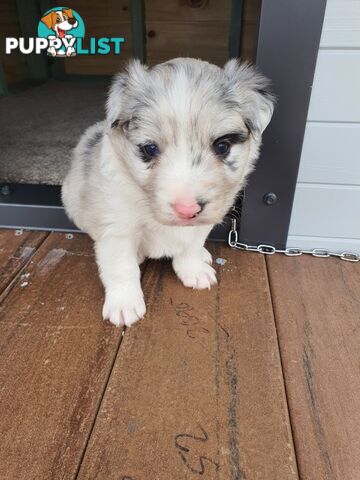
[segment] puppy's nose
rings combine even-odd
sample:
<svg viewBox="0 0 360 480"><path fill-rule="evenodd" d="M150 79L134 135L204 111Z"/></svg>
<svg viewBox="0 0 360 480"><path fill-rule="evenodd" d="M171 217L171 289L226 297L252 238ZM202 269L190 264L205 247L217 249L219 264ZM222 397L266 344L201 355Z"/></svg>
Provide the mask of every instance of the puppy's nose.
<svg viewBox="0 0 360 480"><path fill-rule="evenodd" d="M74 25L76 23L76 19L74 17L70 17L69 16L68 21L70 25Z"/></svg>
<svg viewBox="0 0 360 480"><path fill-rule="evenodd" d="M190 219L197 215L197 214L201 212L202 208L202 206L195 202L190 204L178 203L174 203L173 208L175 212L180 219Z"/></svg>

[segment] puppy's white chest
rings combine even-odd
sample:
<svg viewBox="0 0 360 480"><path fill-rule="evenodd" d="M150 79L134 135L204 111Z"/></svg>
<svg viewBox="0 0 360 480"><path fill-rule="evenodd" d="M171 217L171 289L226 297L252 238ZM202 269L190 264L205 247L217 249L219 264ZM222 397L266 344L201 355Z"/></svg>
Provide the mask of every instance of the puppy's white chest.
<svg viewBox="0 0 360 480"><path fill-rule="evenodd" d="M195 242L203 241L205 231L205 237L211 228L210 226L186 227L167 226L157 223L154 225L146 225L143 234L140 246L140 253L145 256L150 258L173 257L180 254Z"/></svg>

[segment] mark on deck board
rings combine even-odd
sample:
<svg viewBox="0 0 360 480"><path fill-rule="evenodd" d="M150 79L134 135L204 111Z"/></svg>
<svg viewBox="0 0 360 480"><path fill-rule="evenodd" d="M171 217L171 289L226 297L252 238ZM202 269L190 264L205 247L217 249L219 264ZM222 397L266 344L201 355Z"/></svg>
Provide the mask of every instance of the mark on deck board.
<svg viewBox="0 0 360 480"><path fill-rule="evenodd" d="M240 460L238 440L238 421L237 416L238 394L238 381L236 367L234 360L234 356L235 352L233 352L227 360L225 365L228 383L230 390L230 399L228 408L229 445L231 454L233 475L233 480L245 480L246 478L245 474L241 471L240 464Z"/></svg>
<svg viewBox="0 0 360 480"><path fill-rule="evenodd" d="M61 259L61 258L65 256L67 252L65 249L60 248L58 249L57 248L50 250L41 260L38 264L39 273L42 274L47 274L52 268L58 264Z"/></svg>
<svg viewBox="0 0 360 480"><path fill-rule="evenodd" d="M228 437L228 441L231 459L231 463L232 475L231 480L246 480L246 476L240 466L240 451L238 441L239 434L238 429L237 409L238 403L238 379L236 365L235 361L236 355L235 349L231 342L230 333L221 325L221 307L220 290L218 287L216 295L216 313L215 317L216 327L216 352L215 375L216 396L218 404L220 400L220 373L224 352L226 352L225 363L226 382L229 389L229 401L227 409ZM219 425L217 421L217 437L218 449L220 444L219 431ZM221 284L221 272L219 269L219 284ZM220 330L226 335L219 335Z"/></svg>
<svg viewBox="0 0 360 480"><path fill-rule="evenodd" d="M191 434L183 433L175 436L175 448L177 449L181 459L184 464L188 469L188 470L194 474L202 475L206 472L205 462L209 463L214 467L216 471L219 471L220 467L219 463L208 457L203 455L197 457L198 465L194 466L189 458L192 452L190 447L183 444L183 439L188 439L196 442L196 444L203 443L207 443L209 439L207 432L199 425L198 426L201 431L202 436L198 436Z"/></svg>
<svg viewBox="0 0 360 480"><path fill-rule="evenodd" d="M311 345L310 347L308 338L303 350L303 365L310 407L314 424L316 434L316 438L320 452L320 454L323 460L328 480L335 478L329 454L325 444L325 434L321 423L320 410L313 381L313 369L311 359Z"/></svg>
<svg viewBox="0 0 360 480"><path fill-rule="evenodd" d="M221 259L220 257L216 259L215 262L217 264L221 266L224 266L227 261L226 259L222 258Z"/></svg>
<svg viewBox="0 0 360 480"><path fill-rule="evenodd" d="M186 332L188 337L194 339L200 334L208 334L209 330L205 328L200 325L200 320L194 313L194 308L187 303L183 302L175 305L175 309L176 315L182 319L181 325L188 327Z"/></svg>

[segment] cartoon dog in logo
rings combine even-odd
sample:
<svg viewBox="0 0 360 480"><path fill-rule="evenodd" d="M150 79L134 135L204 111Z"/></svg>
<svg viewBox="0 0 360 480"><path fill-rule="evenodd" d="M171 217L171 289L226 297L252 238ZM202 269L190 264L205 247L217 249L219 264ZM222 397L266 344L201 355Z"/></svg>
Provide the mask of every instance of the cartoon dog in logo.
<svg viewBox="0 0 360 480"><path fill-rule="evenodd" d="M49 40L53 40L57 38L61 39L65 38L70 41L73 37L72 35L68 33L70 30L76 28L78 25L78 21L74 18L73 14L72 9L68 9L64 8L64 9L52 11L47 14L40 19L47 27L55 32L56 36L51 35L47 37ZM74 47L70 46L67 47L66 51L61 49L57 50L54 46L50 46L48 50L48 54L52 56L72 56L76 55Z"/></svg>

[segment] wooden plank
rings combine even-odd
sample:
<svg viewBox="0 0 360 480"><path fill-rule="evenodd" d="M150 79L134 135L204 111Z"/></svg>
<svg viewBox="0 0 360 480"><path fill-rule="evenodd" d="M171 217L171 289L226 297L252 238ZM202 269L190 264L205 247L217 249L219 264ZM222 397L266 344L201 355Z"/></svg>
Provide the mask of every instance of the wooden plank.
<svg viewBox="0 0 360 480"><path fill-rule="evenodd" d="M356 253L360 255L360 239L354 239L331 237L300 236L293 235L289 235L287 241L287 247L298 247L309 250L316 248L325 248L335 252L341 253L345 251Z"/></svg>
<svg viewBox="0 0 360 480"><path fill-rule="evenodd" d="M231 0L224 0L220 2L216 0L188 0L184 1L174 0L169 0L165 2L162 0L153 0L149 1L145 1L146 15L146 20L152 22L170 22L174 23L191 22L195 23L221 21L229 22L231 11Z"/></svg>
<svg viewBox="0 0 360 480"><path fill-rule="evenodd" d="M340 184L360 184L360 163L358 159L358 152L360 133L360 123L319 123L308 122L306 127L299 172L298 181L303 182Z"/></svg>
<svg viewBox="0 0 360 480"><path fill-rule="evenodd" d="M130 10L130 0L103 0L100 2L93 0L76 0L76 6L74 5L75 9L81 16L85 23L86 33L89 27L92 27L98 25L103 28L106 25L111 25L116 29L116 21L131 23ZM100 36L104 36L108 35L104 30Z"/></svg>
<svg viewBox="0 0 360 480"><path fill-rule="evenodd" d="M320 50L318 56L315 73L308 116L308 120L317 121L333 121L360 122L360 90L357 88L360 83L360 50Z"/></svg>
<svg viewBox="0 0 360 480"><path fill-rule="evenodd" d="M98 75L111 75L119 72L121 68L132 56L132 43L131 26L130 22L125 22L119 21L110 16L108 18L100 17L99 23L92 23L86 24L86 35L84 45L86 49L88 44L86 39L93 36L97 38L105 36L111 36L124 37L125 41L121 46L121 55L114 54L104 55L80 55L70 58L64 59L65 70L67 74ZM96 17L94 21L96 22Z"/></svg>
<svg viewBox="0 0 360 480"><path fill-rule="evenodd" d="M298 183L295 193L294 201L289 230L289 235L295 235L329 237L349 238L360 239L360 217L358 213L358 206L360 203L360 186L315 184Z"/></svg>
<svg viewBox="0 0 360 480"><path fill-rule="evenodd" d="M225 265L218 267L219 287L206 291L193 291L182 286L175 276L168 262L153 262L146 270L143 283L148 307L147 318L127 331L114 367L79 474L78 479L137 480L148 478L160 480L179 480L201 477L209 479L288 480L297 478L284 389L264 260L262 256L244 254L219 245L213 245L211 249L215 257L226 259Z"/></svg>
<svg viewBox="0 0 360 480"><path fill-rule="evenodd" d="M76 10L82 17L85 23L86 30L85 34L84 47L86 48L88 40L91 36L97 38L106 36L113 37L124 37L125 41L121 47L122 51L120 55L111 54L109 55L81 55L64 59L65 73L70 74L95 75L111 75L119 72L123 64L129 60L132 56L132 40L130 10L130 0L103 0L100 2L85 0L78 0L74 6Z"/></svg>
<svg viewBox="0 0 360 480"><path fill-rule="evenodd" d="M231 5L231 1L221 2L212 0L180 2L176 0L165 2L161 0L145 1L147 44L148 61L151 65L156 64L177 56L190 56L202 58L223 66L228 57L228 43ZM73 74L112 74L118 72L122 65L132 56L133 42L130 17L130 2L125 0L117 1L109 0L99 3L91 1L79 0L76 7L78 12L82 15L86 24L86 39L90 36L100 37L105 35L109 36L125 36L125 42L122 47L122 52L120 56L110 55L93 57L87 56L79 56L64 60L66 73ZM254 60L255 56L260 5L260 0L244 0L243 24L241 37L242 51L241 57L245 59Z"/></svg>
<svg viewBox="0 0 360 480"><path fill-rule="evenodd" d="M152 21L147 19L147 29L148 33L147 44L147 58L150 65L157 64L172 58L181 56L198 58L223 66L228 58L229 21L187 23L165 22Z"/></svg>
<svg viewBox="0 0 360 480"><path fill-rule="evenodd" d="M213 0L180 2L176 0L165 2L157 0L150 2L145 2L146 12L146 24L148 36L147 41L147 52L148 62L152 65L179 56L190 56L203 59L214 63L223 66L228 58L228 40L230 32L231 8L231 1L218 2ZM257 40L257 28L259 19L260 5L260 0L244 0L243 18L241 32L241 57L244 59L255 60Z"/></svg>
<svg viewBox="0 0 360 480"><path fill-rule="evenodd" d="M28 263L35 253L38 248L49 234L46 232L34 232L18 230L6 230L0 229L0 294L5 290L16 276Z"/></svg>
<svg viewBox="0 0 360 480"><path fill-rule="evenodd" d="M94 420L121 337L121 331L100 320L103 293L93 255L92 244L87 236L79 234L72 240L66 239L65 234L51 233L26 269L28 285L22 287L20 279L0 307L0 409L2 413L0 421L0 477L9 480L35 479L75 479L76 470Z"/></svg>
<svg viewBox="0 0 360 480"><path fill-rule="evenodd" d="M360 381L358 369L360 361L359 345L360 339L359 318L360 296L360 265L343 262L336 259L290 258L274 255L268 262L270 279L284 370L300 475L303 480L354 480L359 478L360 466Z"/></svg>
<svg viewBox="0 0 360 480"><path fill-rule="evenodd" d="M325 47L329 48L333 47L342 48L360 48L360 2L357 0L327 0L327 4L326 9L322 34L320 43L320 47Z"/></svg>

